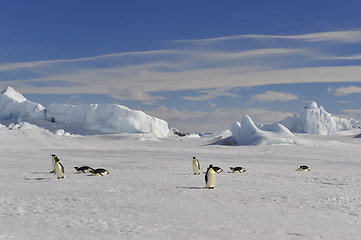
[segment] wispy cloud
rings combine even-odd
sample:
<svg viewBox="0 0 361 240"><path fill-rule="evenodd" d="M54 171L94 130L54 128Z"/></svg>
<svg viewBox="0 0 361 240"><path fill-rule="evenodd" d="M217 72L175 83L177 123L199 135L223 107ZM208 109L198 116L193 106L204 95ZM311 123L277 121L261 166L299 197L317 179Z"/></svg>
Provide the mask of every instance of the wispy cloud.
<svg viewBox="0 0 361 240"><path fill-rule="evenodd" d="M361 60L361 54L352 54L354 55L342 56L326 56L319 59L330 60Z"/></svg>
<svg viewBox="0 0 361 240"><path fill-rule="evenodd" d="M324 32L314 33L295 35L273 35L251 34L237 35L231 36L212 38L205 39L183 40L176 40L183 42L201 42L206 43L224 41L232 40L247 39L282 39L297 40L301 40L313 42L320 41L329 41L338 42L353 43L361 41L361 30L356 30L354 31L344 31Z"/></svg>
<svg viewBox="0 0 361 240"><path fill-rule="evenodd" d="M225 89L219 88L219 89L206 90L198 91L195 92L199 93L204 93L204 94L196 96L183 96L182 98L186 100L195 101L203 101L219 97L223 96L230 97L240 97L239 95L233 94L229 92Z"/></svg>
<svg viewBox="0 0 361 240"><path fill-rule="evenodd" d="M350 114L361 114L361 109L346 109L342 110L342 112Z"/></svg>
<svg viewBox="0 0 361 240"><path fill-rule="evenodd" d="M0 82L0 87L12 86L23 93L74 94L88 93L97 94L107 94L118 100L136 100L151 104L164 99L154 92L189 90L197 93L182 98L191 101L203 101L217 98L221 96L228 97L238 97L231 92L233 88L278 84L326 82L360 82L361 67L357 65L352 66L340 65L340 66L320 64L319 60L331 55L335 58L340 57L338 53L331 53L334 48L328 48L327 54L317 47L321 45L312 43L319 41L338 42L344 44L357 42L361 41L361 31L341 31L337 32L311 33L309 34L280 36L276 35L242 35L219 38L196 40L201 42L212 41L238 40L254 38L268 38L276 40L270 48L254 43L251 48L239 42L222 46L209 46L205 44L202 48L186 43L178 44L172 49L105 54L92 57L0 64L0 71L3 77ZM258 101L284 101L297 98L291 95L276 93L265 93L253 98ZM295 39L303 40L307 44L286 44L276 41L280 39L293 41ZM342 94L342 90L338 90L336 94ZM343 89L343 95L348 92ZM355 55L354 59L361 58ZM11 79L6 78L11 75Z"/></svg>
<svg viewBox="0 0 361 240"><path fill-rule="evenodd" d="M342 87L334 89L333 88L329 88L328 91L336 96L348 96L346 95L361 93L361 88L356 86L349 86L345 87Z"/></svg>
<svg viewBox="0 0 361 240"><path fill-rule="evenodd" d="M281 92L271 91L266 91L265 93L259 94L252 96L251 100L255 101L264 102L275 102L273 101L287 102L293 100L297 100L298 98L298 96L293 94Z"/></svg>

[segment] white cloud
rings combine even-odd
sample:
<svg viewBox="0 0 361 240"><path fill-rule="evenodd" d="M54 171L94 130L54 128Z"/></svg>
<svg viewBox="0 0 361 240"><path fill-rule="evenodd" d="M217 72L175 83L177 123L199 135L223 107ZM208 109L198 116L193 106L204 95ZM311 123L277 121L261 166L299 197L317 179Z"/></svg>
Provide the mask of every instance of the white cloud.
<svg viewBox="0 0 361 240"><path fill-rule="evenodd" d="M293 94L281 92L271 91L266 91L265 93L259 94L252 96L251 100L253 101L266 102L272 102L276 101L287 102L293 100L297 100L298 98L298 96Z"/></svg>
<svg viewBox="0 0 361 240"><path fill-rule="evenodd" d="M183 96L182 98L186 100L195 101L204 101L222 96L231 97L239 97L238 95L230 93L225 89L220 88L220 89L205 90L197 91L195 91L201 93L205 93L205 94L197 96Z"/></svg>
<svg viewBox="0 0 361 240"><path fill-rule="evenodd" d="M342 56L330 56L322 57L319 59L330 60L361 60L361 54L352 54L354 55Z"/></svg>
<svg viewBox="0 0 361 240"><path fill-rule="evenodd" d="M342 110L342 112L350 114L361 114L361 109L346 109Z"/></svg>
<svg viewBox="0 0 361 240"><path fill-rule="evenodd" d="M108 91L110 91L110 96L115 99L122 100L135 100L142 101L146 104L152 104L156 101L158 100L162 100L165 98L158 96L152 96L147 93L141 86L133 86L123 89L112 88Z"/></svg>
<svg viewBox="0 0 361 240"><path fill-rule="evenodd" d="M330 88L328 88L328 91L336 96L346 96L351 94L360 93L361 93L361 88L356 86L349 86L347 87L342 87L334 89Z"/></svg>
<svg viewBox="0 0 361 240"><path fill-rule="evenodd" d="M240 43L226 51L213 46L193 49L193 44L187 47L164 50L131 52L108 54L84 58L0 64L0 71L11 75L14 80L2 79L0 87L4 88L9 85L25 94L47 93L52 94L108 94L118 99L128 97L132 100L137 100L152 103L162 98L154 96L154 92L191 90L199 92L201 96L186 96L182 98L193 101L198 101L212 99L220 96L237 97L229 91L234 88L278 84L337 82L360 82L361 66L327 66L299 67L305 64L319 60L323 55L313 49L320 45L310 47L306 45L315 41L333 41L346 42L359 41L361 37L361 31L344 31L342 32L333 32L315 33L291 36L245 35L225 37L216 40L251 38L298 39L304 39L308 44L302 44L303 48L296 47L284 48L280 47L266 48L262 45L258 48L240 50ZM295 96L278 95L278 100L291 98ZM200 91L204 89L216 89L214 90ZM23 72L30 73L24 76ZM54 82L59 84L50 84Z"/></svg>
<svg viewBox="0 0 361 240"><path fill-rule="evenodd" d="M269 39L287 39L311 41L311 42L318 41L329 41L340 42L353 43L361 41L361 30L356 30L354 31L344 31L324 32L314 33L295 35L271 35L251 34L239 35L222 37L214 38L203 39L189 40L178 40L184 42L201 42L205 43L232 40L251 38L254 39L260 38Z"/></svg>

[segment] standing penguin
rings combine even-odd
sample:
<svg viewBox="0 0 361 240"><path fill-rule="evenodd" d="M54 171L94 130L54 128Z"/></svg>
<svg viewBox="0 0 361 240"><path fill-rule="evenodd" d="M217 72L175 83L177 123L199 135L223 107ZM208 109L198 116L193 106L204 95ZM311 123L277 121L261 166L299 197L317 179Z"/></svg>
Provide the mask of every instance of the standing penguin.
<svg viewBox="0 0 361 240"><path fill-rule="evenodd" d="M200 173L200 165L196 157L193 157L193 162L192 166L193 164L193 169L194 175L199 175Z"/></svg>
<svg viewBox="0 0 361 240"><path fill-rule="evenodd" d="M54 173L55 175L55 158L57 158L57 156L55 155L51 155L52 157L52 171L50 171L50 173Z"/></svg>
<svg viewBox="0 0 361 240"><path fill-rule="evenodd" d="M52 155L52 157L54 161L54 175L56 174L58 179L61 178L65 178L65 173L63 165L60 162L60 161L56 155Z"/></svg>
<svg viewBox="0 0 361 240"><path fill-rule="evenodd" d="M213 165L211 164L210 164L205 175L206 188L209 189L213 189L215 185L215 172L213 168L212 169Z"/></svg>

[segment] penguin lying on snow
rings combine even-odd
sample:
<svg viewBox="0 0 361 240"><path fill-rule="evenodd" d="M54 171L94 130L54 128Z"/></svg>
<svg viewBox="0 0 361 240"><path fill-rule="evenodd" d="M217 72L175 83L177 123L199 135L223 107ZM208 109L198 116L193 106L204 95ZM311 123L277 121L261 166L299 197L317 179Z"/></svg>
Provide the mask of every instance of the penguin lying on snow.
<svg viewBox="0 0 361 240"><path fill-rule="evenodd" d="M80 172L85 173L91 173L91 170L95 170L92 168L87 166L84 166L80 167L73 167L75 168L77 172L82 173Z"/></svg>
<svg viewBox="0 0 361 240"><path fill-rule="evenodd" d="M58 179L63 178L65 178L65 173L63 165L61 164L59 159L56 155L52 154L54 155L51 155L54 162L54 175L56 174Z"/></svg>
<svg viewBox="0 0 361 240"><path fill-rule="evenodd" d="M205 175L206 188L209 189L213 189L215 185L215 169L214 171L213 166L214 165L210 164Z"/></svg>
<svg viewBox="0 0 361 240"><path fill-rule="evenodd" d="M303 165L301 166L296 170L303 171L310 171L310 168L307 166Z"/></svg>
<svg viewBox="0 0 361 240"><path fill-rule="evenodd" d="M199 175L200 173L200 165L196 157L193 157L193 163L192 161L194 175Z"/></svg>
<svg viewBox="0 0 361 240"><path fill-rule="evenodd" d="M241 173L246 172L246 171L247 170L242 167L233 167L235 168L231 167L230 168L233 173L237 172Z"/></svg>
<svg viewBox="0 0 361 240"><path fill-rule="evenodd" d="M93 170L95 169L90 170L90 174L91 173L96 176L100 176L109 175L109 171L105 169L99 168L97 169Z"/></svg>

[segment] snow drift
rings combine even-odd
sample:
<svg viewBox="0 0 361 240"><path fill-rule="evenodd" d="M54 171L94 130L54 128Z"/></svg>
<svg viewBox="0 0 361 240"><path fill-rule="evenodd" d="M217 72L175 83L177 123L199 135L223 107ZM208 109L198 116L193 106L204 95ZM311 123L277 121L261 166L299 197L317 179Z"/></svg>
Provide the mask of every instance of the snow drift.
<svg viewBox="0 0 361 240"><path fill-rule="evenodd" d="M66 128L66 131L79 134L102 134L125 133L150 133L158 137L167 137L169 131L168 122L148 115L141 111L132 110L124 106L113 104L100 104L78 105L56 104L51 104L46 108L39 104L30 101L10 87L7 87L0 95L0 120L4 123L8 124L13 123L28 122L55 132L59 132L60 128Z"/></svg>
<svg viewBox="0 0 361 240"><path fill-rule="evenodd" d="M242 120L242 123L237 122L233 124L231 128L232 136L234 142L238 145L262 145L283 144L295 144L296 136L286 128L280 124L276 123L268 126L263 130L259 129L248 115L245 115Z"/></svg>
<svg viewBox="0 0 361 240"><path fill-rule="evenodd" d="M312 102L298 112L298 114L295 114L291 117L286 118L279 122L281 124L287 128L292 132L297 133L304 133L326 135L331 135L337 132L347 130L358 127L359 129L359 124L357 121L340 118L333 116L325 110L322 106L318 107L316 102Z"/></svg>

